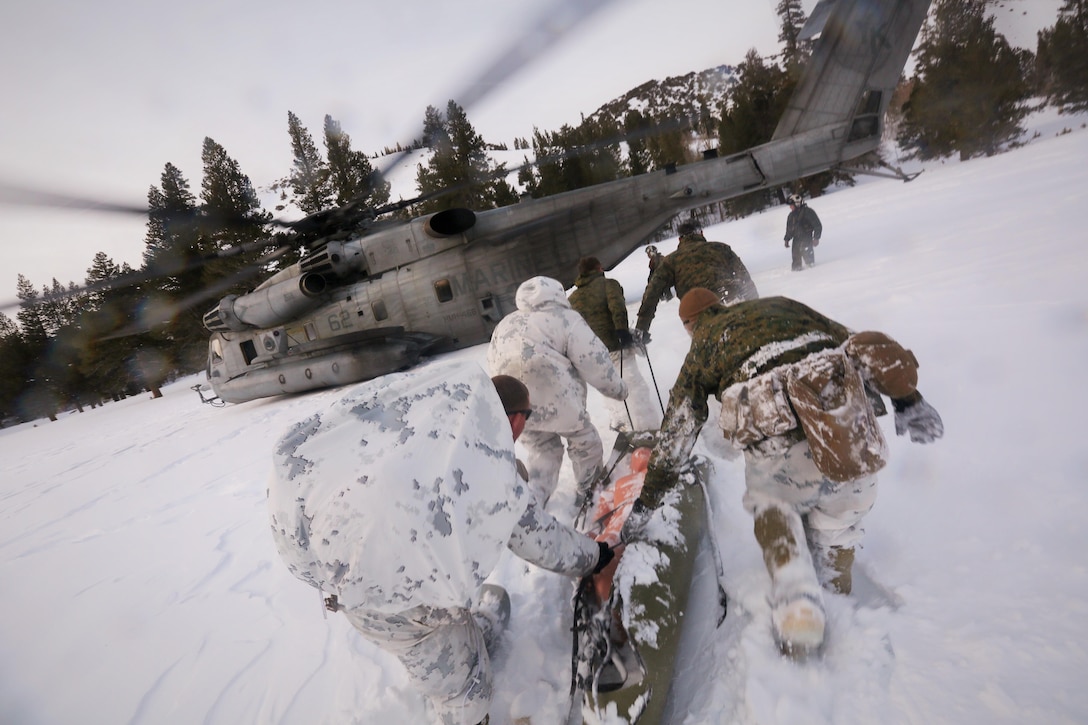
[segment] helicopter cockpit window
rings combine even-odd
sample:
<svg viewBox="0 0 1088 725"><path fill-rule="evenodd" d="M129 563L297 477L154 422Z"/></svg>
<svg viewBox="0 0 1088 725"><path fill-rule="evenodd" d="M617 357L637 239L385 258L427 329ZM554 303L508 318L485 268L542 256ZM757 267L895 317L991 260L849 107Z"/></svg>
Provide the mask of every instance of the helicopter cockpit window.
<svg viewBox="0 0 1088 725"><path fill-rule="evenodd" d="M251 364L257 355L256 348L253 340L245 340L240 343L240 347L244 360L247 365Z"/></svg>
<svg viewBox="0 0 1088 725"><path fill-rule="evenodd" d="M217 336L211 340L210 350L211 354L209 362L216 363L222 362L223 358L222 345L221 341Z"/></svg>
<svg viewBox="0 0 1088 725"><path fill-rule="evenodd" d="M371 304L374 315L376 321L382 321L388 319L389 316L383 300L378 300Z"/></svg>
<svg viewBox="0 0 1088 725"><path fill-rule="evenodd" d="M440 303L444 303L452 300L454 296L451 283L448 279L445 279L434 282L435 295Z"/></svg>

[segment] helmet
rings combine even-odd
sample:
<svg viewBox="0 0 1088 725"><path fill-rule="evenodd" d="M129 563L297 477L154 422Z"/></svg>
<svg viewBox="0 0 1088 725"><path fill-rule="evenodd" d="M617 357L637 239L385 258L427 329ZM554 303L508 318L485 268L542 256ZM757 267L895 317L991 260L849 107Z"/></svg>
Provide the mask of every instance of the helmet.
<svg viewBox="0 0 1088 725"><path fill-rule="evenodd" d="M686 325L693 321L698 314L713 305L722 303L717 294L705 288L697 287L686 292L680 302L679 309L679 315L682 322Z"/></svg>
<svg viewBox="0 0 1088 725"><path fill-rule="evenodd" d="M793 194L788 197L787 201L790 205L797 206L801 206L803 203L802 197L798 194Z"/></svg>
<svg viewBox="0 0 1088 725"><path fill-rule="evenodd" d="M658 253L657 247L653 245L650 245L646 247L645 251L648 256L652 256Z"/></svg>

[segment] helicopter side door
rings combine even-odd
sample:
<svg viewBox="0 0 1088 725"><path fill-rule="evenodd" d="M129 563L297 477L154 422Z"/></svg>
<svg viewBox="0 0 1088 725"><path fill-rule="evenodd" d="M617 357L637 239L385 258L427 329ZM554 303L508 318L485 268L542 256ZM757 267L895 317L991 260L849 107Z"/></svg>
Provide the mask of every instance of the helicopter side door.
<svg viewBox="0 0 1088 725"><path fill-rule="evenodd" d="M504 310L497 293L486 274L468 264L463 250L457 249L422 260L397 270L397 279L410 329L449 337L459 346L478 344L488 340L495 325L509 309Z"/></svg>

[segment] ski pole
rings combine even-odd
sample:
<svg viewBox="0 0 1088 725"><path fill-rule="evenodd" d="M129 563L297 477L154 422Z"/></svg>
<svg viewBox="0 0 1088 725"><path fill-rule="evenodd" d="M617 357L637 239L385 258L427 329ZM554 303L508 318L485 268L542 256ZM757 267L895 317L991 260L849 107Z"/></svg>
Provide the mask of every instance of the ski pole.
<svg viewBox="0 0 1088 725"><path fill-rule="evenodd" d="M635 427L631 413L626 399L624 399L623 403L632 431L634 431ZM619 370L621 379L623 379L624 355L624 348L622 345L619 350L620 363Z"/></svg>
<svg viewBox="0 0 1088 725"><path fill-rule="evenodd" d="M648 348L644 345L643 350L655 389L661 410L663 415L666 414L660 393L648 352Z"/></svg>

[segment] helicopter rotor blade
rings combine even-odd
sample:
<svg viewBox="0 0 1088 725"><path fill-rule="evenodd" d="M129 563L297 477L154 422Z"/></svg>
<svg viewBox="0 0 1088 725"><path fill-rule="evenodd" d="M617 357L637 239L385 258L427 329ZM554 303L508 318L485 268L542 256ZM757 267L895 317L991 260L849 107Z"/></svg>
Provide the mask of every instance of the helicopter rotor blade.
<svg viewBox="0 0 1088 725"><path fill-rule="evenodd" d="M146 319L129 325L102 337L102 339L114 339L142 334L167 325L179 314L198 305L219 297L232 287L248 280L260 273L266 266L280 258L295 248L294 244L286 244L278 247L271 252L227 277L222 278L175 302L165 303L156 308L152 314L159 319L152 320Z"/></svg>
<svg viewBox="0 0 1088 725"><path fill-rule="evenodd" d="M0 204L9 206L38 207L57 209L67 209L75 211L92 211L145 216L149 213L146 205L140 206L129 204L97 200L66 194L46 191L0 181Z"/></svg>
<svg viewBox="0 0 1088 725"><path fill-rule="evenodd" d="M168 261L162 262L152 267L65 290L61 293L45 293L30 302L22 300L9 300L0 304L0 311L44 304L67 298L116 290L131 287L196 270L213 261L232 257L266 248L274 244L278 244L277 249L242 269L248 274L242 276L241 281L258 273L261 267L280 257L297 246L292 243L283 244L282 239L267 239L238 245L214 252L186 259L179 259L172 263ZM227 287L236 283L232 280Z"/></svg>
<svg viewBox="0 0 1088 725"><path fill-rule="evenodd" d="M569 32L590 17L611 4L615 0L556 0L528 23L523 31L515 37L487 63L481 72L469 83L449 97L466 110L483 100L506 81L557 43ZM384 176L410 153L412 149L408 148L389 157L377 172Z"/></svg>
<svg viewBox="0 0 1088 725"><path fill-rule="evenodd" d="M465 109L480 102L507 80L547 51L581 23L611 4L614 0L555 0L527 25L524 31L514 38L486 64L481 72L452 97ZM285 245L281 237L279 247L231 276L172 305L175 310L185 309L219 294L232 286L255 276L271 262L282 257L291 250L327 233L331 222L360 225L379 216L453 193L463 187L455 186L406 200L386 204L376 209L355 208L350 215L343 212L362 200L354 200L345 205L291 221L275 218L259 223L285 228L298 237ZM155 216L168 222L176 219L171 213L147 209L146 205L125 204L41 190L0 182L0 204L115 213L144 216ZM266 241L244 244L190 260L168 270L157 268L147 269L73 289L61 294L46 294L36 299L33 304L42 304L62 298L108 291L142 284L197 268L212 260L245 253L277 242ZM206 223L223 229L244 225L250 229L256 220L215 218L197 209L177 213L183 223ZM407 151L395 155L375 173L384 175L406 155ZM0 310L25 306L27 302L18 300L0 304ZM125 334L136 334L136 329Z"/></svg>
<svg viewBox="0 0 1088 725"><path fill-rule="evenodd" d="M292 228L296 222L275 218L258 222L250 217L221 214L198 208L179 210L152 210L145 204L140 205L97 199L85 196L48 191L0 180L0 205L20 207L34 207L60 210L100 212L133 216L150 217L169 223L203 224L221 229L250 229L256 224Z"/></svg>
<svg viewBox="0 0 1088 725"><path fill-rule="evenodd" d="M556 0L525 26L524 30L491 59L472 81L450 97L466 110L485 98L494 90L561 40L566 34L593 15L611 4L615 0ZM399 211L421 203L453 193L464 187L459 185L404 200L388 203L370 211L369 220L391 212ZM341 207L314 213L285 225L299 231L322 228L338 210L365 202L365 197L357 197ZM413 144L408 142L405 149L389 156L373 173L382 179L411 152Z"/></svg>
<svg viewBox="0 0 1088 725"><path fill-rule="evenodd" d="M529 169L580 157L617 144L640 140L682 128L688 123L688 119L671 119L665 123L659 123L618 135L567 149L560 152L536 157L511 169L503 168L497 169L482 178L490 181ZM409 199L387 204L374 210L375 217L456 193L466 189L477 180L453 185Z"/></svg>

